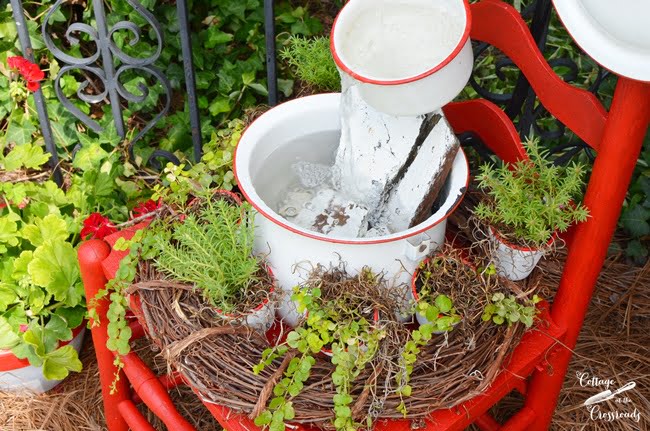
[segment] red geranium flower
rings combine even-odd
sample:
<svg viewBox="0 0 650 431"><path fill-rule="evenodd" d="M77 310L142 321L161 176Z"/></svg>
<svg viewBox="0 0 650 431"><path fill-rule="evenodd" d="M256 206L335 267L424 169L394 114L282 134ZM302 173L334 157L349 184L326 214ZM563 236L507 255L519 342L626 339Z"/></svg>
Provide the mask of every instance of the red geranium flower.
<svg viewBox="0 0 650 431"><path fill-rule="evenodd" d="M7 57L7 63L10 69L14 70L24 78L26 82L27 89L33 92L39 89L40 87L39 81L42 81L45 77L44 72L35 64L20 56Z"/></svg>
<svg viewBox="0 0 650 431"><path fill-rule="evenodd" d="M92 213L83 223L84 227L81 231L81 237L85 239L89 235L91 235L91 239L102 239L111 234L117 231L117 227L111 223L109 219L103 216L99 213Z"/></svg>
<svg viewBox="0 0 650 431"><path fill-rule="evenodd" d="M149 200L134 207L132 213L134 218L140 217L153 212L160 208L162 202L160 200L157 202L150 199Z"/></svg>

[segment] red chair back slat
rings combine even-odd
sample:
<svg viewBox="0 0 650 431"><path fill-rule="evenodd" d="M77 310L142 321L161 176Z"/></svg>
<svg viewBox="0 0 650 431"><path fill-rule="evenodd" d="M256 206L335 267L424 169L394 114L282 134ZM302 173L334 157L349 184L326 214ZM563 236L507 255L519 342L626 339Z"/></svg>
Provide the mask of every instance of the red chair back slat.
<svg viewBox="0 0 650 431"><path fill-rule="evenodd" d="M473 24L470 36L474 40L483 41L498 48L515 63L526 77L544 107L590 146L597 150L602 138L607 116L607 111L593 94L564 82L551 68L538 48L525 22L515 8L499 0L484 0L471 5Z"/></svg>

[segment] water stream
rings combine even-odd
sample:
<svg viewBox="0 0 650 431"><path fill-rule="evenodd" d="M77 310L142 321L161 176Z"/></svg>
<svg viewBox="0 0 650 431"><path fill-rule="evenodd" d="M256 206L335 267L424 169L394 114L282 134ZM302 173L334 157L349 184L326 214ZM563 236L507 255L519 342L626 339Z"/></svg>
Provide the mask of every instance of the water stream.
<svg viewBox="0 0 650 431"><path fill-rule="evenodd" d="M377 237L408 229L420 202L425 202L426 192L420 189L420 179L408 179L409 185L400 188L400 183L413 160L413 147L418 151L431 134L436 141L422 147L429 153L423 161L435 163L446 158L450 138L439 132L431 133L442 115L438 113L415 117L395 117L376 111L365 103L355 81L342 72L341 119L341 133L325 133L306 135L281 147L269 156L255 181L266 203L281 216L305 229L340 238ZM461 21L450 16L450 12L436 6L426 7L401 4L397 5L385 4L375 12L360 15L341 40L341 49L353 69L368 76L383 79L396 79L417 75L424 72L444 59L457 43ZM422 173L422 189L426 189L436 174L436 167L423 169L421 162L417 173ZM405 206L400 203L414 199L415 204ZM403 196L394 197L395 189Z"/></svg>

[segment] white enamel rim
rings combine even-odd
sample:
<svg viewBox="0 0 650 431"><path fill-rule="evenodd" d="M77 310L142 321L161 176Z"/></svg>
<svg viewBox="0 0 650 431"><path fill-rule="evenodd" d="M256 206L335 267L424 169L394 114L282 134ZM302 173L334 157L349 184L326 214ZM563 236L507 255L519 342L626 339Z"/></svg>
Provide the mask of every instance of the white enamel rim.
<svg viewBox="0 0 650 431"><path fill-rule="evenodd" d="M554 6L562 22L578 45L597 62L607 69L617 74L639 81L650 82L650 51L644 51L614 37L600 24L593 17L582 5L582 1L590 0L553 0Z"/></svg>
<svg viewBox="0 0 650 431"><path fill-rule="evenodd" d="M239 168L237 161L254 159L252 152L255 142L264 135L266 130L271 130L273 125L280 121L287 120L295 105L301 105L302 109L309 109L309 107L324 103L338 103L340 99L340 93L326 93L313 95L291 100L281 104L266 112L249 125L242 134L235 150L233 169L240 190L248 202L261 214L266 218L282 228L305 237L332 243L358 245L377 244L386 243L408 238L429 230L447 219L462 201L468 188L470 178L468 160L462 148L458 147L462 154L466 176L465 183L456 199L448 199L438 211L430 216L426 221L404 231L385 236L368 239L364 238L340 238L328 236L307 230L283 218L268 206L257 193L253 185L249 169L243 167Z"/></svg>
<svg viewBox="0 0 650 431"><path fill-rule="evenodd" d="M429 76L438 71L450 63L461 51L469 38L472 20L468 2L467 0L461 0L463 11L464 25L463 32L458 35L459 39L454 48L444 59L436 64L431 65L423 72L413 75L397 79L385 79L377 77L365 76L355 71L349 67L344 54L337 47L338 34L343 24L348 24L344 21L351 19L346 13L351 9L351 5L357 0L349 0L336 17L331 30L330 41L331 51L337 66L341 68L344 72L356 79L364 83L379 85L399 85L408 83L422 79Z"/></svg>

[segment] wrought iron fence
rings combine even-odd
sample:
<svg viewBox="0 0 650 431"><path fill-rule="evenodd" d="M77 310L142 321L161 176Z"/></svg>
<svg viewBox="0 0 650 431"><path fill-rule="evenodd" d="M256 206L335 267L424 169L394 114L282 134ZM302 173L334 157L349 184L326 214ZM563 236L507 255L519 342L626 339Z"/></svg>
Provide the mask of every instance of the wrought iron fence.
<svg viewBox="0 0 650 431"><path fill-rule="evenodd" d="M139 85L140 94L134 94L121 83L120 78L127 71L141 72L151 76L162 89L165 96L165 102L155 116L142 127L128 143L129 156L134 159L133 148L142 137L156 125L169 110L172 94L168 78L153 65L160 55L164 41L160 22L137 0L125 0L151 26L155 35L156 51L146 58L131 56L117 46L113 37L116 31L130 31L132 43L138 43L143 30L132 21L121 21L111 25L107 23L104 2L100 0L91 0L95 26L80 22L71 23L63 33L71 46L79 43L79 33L85 35L86 41L95 45L94 53L84 57L73 56L57 46L51 35L49 19L67 0L57 0L42 21L41 32L46 48L64 65L54 79L55 92L63 107L96 133L104 130L99 123L76 107L63 93L60 81L65 74L80 70L87 76L77 92L78 99L92 105L109 103L112 113L112 120L119 136L124 140L126 136L123 102L142 103L151 90L144 84ZM514 122L523 138L532 130L543 139L556 139L564 133L564 126L558 122L558 130L550 132L542 130L536 122L546 113L524 75L520 73L511 94L495 94L483 88L473 76L469 83L480 96L500 105ZM202 149L201 135L188 15L187 0L177 0L176 3L194 156L195 161L200 160ZM274 0L264 0L268 102L273 107L278 101ZM536 0L522 11L523 17L530 20L531 32L541 51L545 51L552 10L551 0ZM53 171L53 179L59 184L63 184L56 147L42 92L39 88L34 94L40 125L47 150L52 156L49 163ZM24 57L34 62L29 34L21 0L10 0ZM586 145L578 140L553 147L552 152L564 153L555 161L563 164L580 151L587 151L589 156L594 157ZM577 77L578 66L573 60L566 58L550 60L551 66L565 66L570 71L562 77L569 83ZM172 153L156 148L147 162L156 169L161 168L158 158L180 163ZM509 58L503 57L498 60L496 66L497 77L502 78L501 68L515 66ZM590 90L595 93L609 73L601 68ZM484 43L474 43L475 58L479 56L490 47ZM92 93L84 91L91 83L91 75L93 85L101 84L101 88Z"/></svg>

